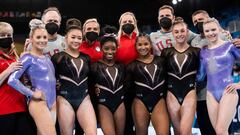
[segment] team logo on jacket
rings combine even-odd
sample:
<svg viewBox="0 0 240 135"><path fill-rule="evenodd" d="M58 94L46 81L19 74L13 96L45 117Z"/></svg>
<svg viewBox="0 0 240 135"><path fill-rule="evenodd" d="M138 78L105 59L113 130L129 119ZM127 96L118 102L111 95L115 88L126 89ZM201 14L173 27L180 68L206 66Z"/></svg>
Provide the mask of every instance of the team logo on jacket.
<svg viewBox="0 0 240 135"><path fill-rule="evenodd" d="M98 52L100 52L100 47L96 47L95 50Z"/></svg>

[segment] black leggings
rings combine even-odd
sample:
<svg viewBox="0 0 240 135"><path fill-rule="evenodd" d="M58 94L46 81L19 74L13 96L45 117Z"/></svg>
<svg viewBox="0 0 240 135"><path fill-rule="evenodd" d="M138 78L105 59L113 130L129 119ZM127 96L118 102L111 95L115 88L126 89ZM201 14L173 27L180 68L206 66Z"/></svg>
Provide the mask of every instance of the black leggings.
<svg viewBox="0 0 240 135"><path fill-rule="evenodd" d="M216 135L215 131L210 121L210 120L207 109L206 100L202 100L204 101L197 101L197 119L200 130L202 135Z"/></svg>
<svg viewBox="0 0 240 135"><path fill-rule="evenodd" d="M16 113L4 115L0 115L0 134L3 135L36 135L36 127L33 120L28 113L23 112L21 113Z"/></svg>

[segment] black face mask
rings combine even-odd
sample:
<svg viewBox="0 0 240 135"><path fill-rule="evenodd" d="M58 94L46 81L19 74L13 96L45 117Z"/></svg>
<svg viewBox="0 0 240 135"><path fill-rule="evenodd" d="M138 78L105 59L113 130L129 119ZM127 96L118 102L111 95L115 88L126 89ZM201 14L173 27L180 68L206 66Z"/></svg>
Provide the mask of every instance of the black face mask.
<svg viewBox="0 0 240 135"><path fill-rule="evenodd" d="M170 18L164 17L161 19L160 20L160 27L168 30L171 28L172 24L172 20Z"/></svg>
<svg viewBox="0 0 240 135"><path fill-rule="evenodd" d="M1 38L0 41L0 47L6 49L7 48L11 48L11 44L13 43L13 39L10 37L8 38Z"/></svg>
<svg viewBox="0 0 240 135"><path fill-rule="evenodd" d="M56 23L50 22L52 23L47 23L45 26L45 27L47 31L50 35L53 35L58 31L59 27Z"/></svg>
<svg viewBox="0 0 240 135"><path fill-rule="evenodd" d="M203 22L197 22L197 24L195 26L196 29L199 34L202 33L203 33Z"/></svg>
<svg viewBox="0 0 240 135"><path fill-rule="evenodd" d="M98 37L98 33L91 31L92 32L87 32L85 36L87 37L85 38L91 42L95 41L95 39L96 41Z"/></svg>
<svg viewBox="0 0 240 135"><path fill-rule="evenodd" d="M135 28L136 27L132 24L128 23L126 25L125 23L122 27L122 31L123 29L124 33L129 34L131 34Z"/></svg>

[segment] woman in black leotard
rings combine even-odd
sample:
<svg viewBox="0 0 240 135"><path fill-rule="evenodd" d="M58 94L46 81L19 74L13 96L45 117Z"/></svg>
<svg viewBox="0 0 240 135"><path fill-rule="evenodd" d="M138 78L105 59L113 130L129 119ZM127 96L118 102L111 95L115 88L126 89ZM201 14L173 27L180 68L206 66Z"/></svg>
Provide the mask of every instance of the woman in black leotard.
<svg viewBox="0 0 240 135"><path fill-rule="evenodd" d="M151 53L151 41L148 35L143 33L138 36L136 40L136 44L135 46L138 53L138 58L130 64L127 68L127 82L134 85L135 98L132 105L132 109L133 117L136 129L136 135L148 135L148 126L151 119L154 128L157 134L169 135L169 120L165 101L164 96L166 93L165 81L166 73L164 65L164 59L158 56L153 56ZM129 89L127 90L134 91Z"/></svg>
<svg viewBox="0 0 240 135"><path fill-rule="evenodd" d="M184 22L178 21L173 24L173 28L172 32L176 42L176 45L173 47L164 49L162 52L162 56L166 59L167 75L167 79L168 77L167 84L168 88L167 99L167 104L170 117L173 124L174 130L175 135L190 135L191 133L192 125L196 108L196 97L195 82L196 74L199 63L199 53L200 49L192 47L187 44L188 31L187 26Z"/></svg>
<svg viewBox="0 0 240 135"><path fill-rule="evenodd" d="M125 119L125 106L123 102L124 98L124 90L125 72L124 65L119 63L115 62L115 54L117 50L118 44L114 34L113 35L114 29L108 26L104 28L104 32L108 32L100 39L101 50L103 53L103 58L91 66L91 81L96 88L96 92L98 100L98 108L100 123L104 135L124 135Z"/></svg>
<svg viewBox="0 0 240 135"><path fill-rule="evenodd" d="M96 135L96 118L94 110L88 94L88 80L90 65L90 60L89 56L78 51L79 46L82 41L82 32L77 20L71 19L71 21L67 21L66 36L66 42L68 46L66 50L57 54L52 57L52 61L55 67L56 71L56 77L60 82L60 88L58 92L57 102L58 106L58 118L60 127L61 135L72 135L73 131L75 118L77 118L83 130L86 135Z"/></svg>

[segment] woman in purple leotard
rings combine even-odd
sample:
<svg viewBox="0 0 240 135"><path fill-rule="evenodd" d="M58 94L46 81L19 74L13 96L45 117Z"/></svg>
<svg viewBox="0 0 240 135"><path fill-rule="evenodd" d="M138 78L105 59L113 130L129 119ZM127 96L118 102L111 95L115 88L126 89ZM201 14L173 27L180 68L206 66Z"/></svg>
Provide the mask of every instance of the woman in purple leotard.
<svg viewBox="0 0 240 135"><path fill-rule="evenodd" d="M55 88L56 86L55 71L53 65L51 61L48 57L43 55L43 50L46 46L48 41L48 37L47 32L43 24L40 20L35 19L30 22L31 29L30 34L30 40L33 47L30 53L23 55L20 59L21 63L22 61L23 68L15 72L9 77L8 84L17 90L25 95L28 99L28 107L29 111L35 122L37 127L38 135L56 135L55 127L56 107L55 102L56 96L56 92ZM19 79L21 78L24 73L26 73L30 80L32 85L32 90L23 85Z"/></svg>
<svg viewBox="0 0 240 135"><path fill-rule="evenodd" d="M228 128L231 122L236 110L236 106L238 102L238 95L236 90L240 88L240 83L233 83L232 76L231 76L233 65L235 60L240 60L240 51L232 43L223 41L219 37L220 30L220 25L216 19L212 18L205 22L204 23L204 33L209 42L208 47L202 49L200 55L200 61L201 63L198 74L197 79L199 81L203 80L205 75L207 75L207 107L211 122L215 130L218 135L228 135Z"/></svg>

